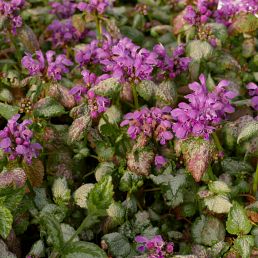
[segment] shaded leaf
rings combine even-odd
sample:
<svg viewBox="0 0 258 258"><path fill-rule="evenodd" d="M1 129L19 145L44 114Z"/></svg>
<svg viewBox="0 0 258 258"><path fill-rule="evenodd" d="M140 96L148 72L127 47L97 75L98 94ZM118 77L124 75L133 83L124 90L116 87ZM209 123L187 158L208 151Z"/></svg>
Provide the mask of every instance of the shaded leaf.
<svg viewBox="0 0 258 258"><path fill-rule="evenodd" d="M74 242L67 245L63 252L63 258L81 258L85 257L90 258L107 258L107 256L105 252L98 246L92 243L79 241L78 242Z"/></svg>
<svg viewBox="0 0 258 258"><path fill-rule="evenodd" d="M21 27L22 28L18 30L18 37L19 39L22 43L24 47L27 52L33 53L40 48L39 45L39 43L36 36L34 32L29 26L25 24L25 25Z"/></svg>
<svg viewBox="0 0 258 258"><path fill-rule="evenodd" d="M1 205L0 206L0 234L4 239L7 238L11 230L13 221L13 217L10 210L7 208Z"/></svg>
<svg viewBox="0 0 258 258"><path fill-rule="evenodd" d="M50 97L46 97L46 98L41 99L35 104L34 109L34 115L37 116L41 117L48 118L59 116L66 113L65 112L64 107L57 102L57 101Z"/></svg>
<svg viewBox="0 0 258 258"><path fill-rule="evenodd" d="M41 160L37 159L33 159L31 165L24 163L24 169L27 176L30 182L33 187L39 187L43 183L44 173L44 166Z"/></svg>
<svg viewBox="0 0 258 258"><path fill-rule="evenodd" d="M244 127L243 127L238 136L237 141L238 144L243 141L245 141L257 135L258 135L258 121L254 121L250 123L249 123Z"/></svg>
<svg viewBox="0 0 258 258"><path fill-rule="evenodd" d="M219 242L224 240L225 236L225 229L223 223L218 219L214 217L208 216L202 216L196 220L192 226L192 234L193 238L196 243L205 245L210 246L211 246Z"/></svg>
<svg viewBox="0 0 258 258"><path fill-rule="evenodd" d="M107 243L108 247L108 249L113 256L116 257L126 257L130 254L131 250L131 246L127 238L123 235L119 233L115 232L116 233L111 233L103 236L102 239Z"/></svg>
<svg viewBox="0 0 258 258"><path fill-rule="evenodd" d="M54 246L56 250L62 250L64 243L63 235L61 229L61 227L58 221L51 213L45 213L44 215L40 217L40 220L42 227L46 228L47 234L51 239L53 241L51 241Z"/></svg>
<svg viewBox="0 0 258 258"><path fill-rule="evenodd" d="M19 107L6 104L0 103L0 115L6 119L7 120L8 120L16 114L18 113L19 109Z"/></svg>

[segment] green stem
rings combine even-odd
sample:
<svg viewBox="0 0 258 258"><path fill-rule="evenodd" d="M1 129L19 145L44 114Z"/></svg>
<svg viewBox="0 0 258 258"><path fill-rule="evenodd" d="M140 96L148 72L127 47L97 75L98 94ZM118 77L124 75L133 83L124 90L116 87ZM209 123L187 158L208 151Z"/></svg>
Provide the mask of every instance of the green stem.
<svg viewBox="0 0 258 258"><path fill-rule="evenodd" d="M130 86L132 87L132 91L134 100L134 104L136 110L137 109L139 108L138 97L138 96L135 85L133 84Z"/></svg>
<svg viewBox="0 0 258 258"><path fill-rule="evenodd" d="M89 215L83 220L83 221L79 227L76 231L72 236L65 244L67 247L82 231L86 228L88 228L95 224L98 220L97 217L93 217Z"/></svg>
<svg viewBox="0 0 258 258"><path fill-rule="evenodd" d="M213 134L212 132L212 136L216 146L219 151L223 151L223 148L217 135L215 131Z"/></svg>
<svg viewBox="0 0 258 258"><path fill-rule="evenodd" d="M253 189L254 195L256 193L258 184L258 161L257 163L254 179L253 185Z"/></svg>
<svg viewBox="0 0 258 258"><path fill-rule="evenodd" d="M26 182L28 187L30 191L33 196L36 196L36 194L28 178Z"/></svg>
<svg viewBox="0 0 258 258"><path fill-rule="evenodd" d="M96 24L97 34L97 38L98 40L102 40L102 28L101 21L96 13Z"/></svg>
<svg viewBox="0 0 258 258"><path fill-rule="evenodd" d="M22 58L22 53L21 55L20 49L16 41L15 40L15 39L11 33L10 31L9 36L9 37L16 50L15 53L15 54L17 58L18 62L20 62Z"/></svg>

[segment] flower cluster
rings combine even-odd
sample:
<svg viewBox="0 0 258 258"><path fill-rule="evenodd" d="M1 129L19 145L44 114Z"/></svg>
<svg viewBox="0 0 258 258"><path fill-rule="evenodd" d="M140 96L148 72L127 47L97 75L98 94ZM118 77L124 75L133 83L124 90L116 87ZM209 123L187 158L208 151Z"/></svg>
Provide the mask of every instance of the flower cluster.
<svg viewBox="0 0 258 258"><path fill-rule="evenodd" d="M81 39L86 36L86 30L82 33L77 30L73 25L71 19L66 19L68 20L61 20L63 21L55 20L48 26L47 30L50 34L50 36L48 39L52 44L54 48L61 47L65 46L66 44L74 42L78 42Z"/></svg>
<svg viewBox="0 0 258 258"><path fill-rule="evenodd" d="M230 26L232 23L232 18L237 14L241 12L246 13L254 13L254 14L258 12L258 4L257 0L243 0L239 1L233 0L220 0L219 3L218 9L214 12L214 17L216 21L216 22L224 24L226 26Z"/></svg>
<svg viewBox="0 0 258 258"><path fill-rule="evenodd" d="M10 1L0 0L0 16L7 18L10 23L11 29L13 34L14 34L16 33L16 29L21 27L22 25L22 19L20 15L18 14L21 8L24 6L25 2L24 0L12 0Z"/></svg>
<svg viewBox="0 0 258 258"><path fill-rule="evenodd" d="M50 13L54 14L60 19L65 19L70 17L75 13L77 5L74 1L70 0L63 0L60 2L50 2L51 9Z"/></svg>
<svg viewBox="0 0 258 258"><path fill-rule="evenodd" d="M169 56L166 50L163 45L160 44L155 46L154 47L153 51L157 54L158 58L158 60L157 67L161 70L158 74L158 78L161 79L166 79L166 77L173 79L180 74L188 69L189 63L191 62L191 58L185 57L184 58L185 52L185 46L182 44L176 47L172 55L172 57Z"/></svg>
<svg viewBox="0 0 258 258"><path fill-rule="evenodd" d="M171 130L172 124L172 118L170 114L172 109L167 106L161 109L154 107L150 109L145 107L138 111L131 113L127 113L124 117L124 121L120 125L121 127L129 125L127 132L132 139L136 139L138 135L142 134L152 139L152 137L162 145L164 145L173 138L172 129Z"/></svg>
<svg viewBox="0 0 258 258"><path fill-rule="evenodd" d="M22 157L25 161L30 164L33 158L38 158L39 152L42 148L39 143L32 143L31 140L33 136L33 132L27 127L32 124L32 120L25 120L21 123L17 122L21 115L17 114L9 120L7 125L4 129L0 131L0 147L4 152L8 154L10 160L13 160L18 157Z"/></svg>
<svg viewBox="0 0 258 258"><path fill-rule="evenodd" d="M138 248L137 248L139 252L144 253L145 251L148 255L148 258L164 258L172 255L172 254L174 250L174 244L171 242L166 243L159 234L150 239L146 238L148 237L141 236L137 236L135 239L136 242L140 244Z"/></svg>
<svg viewBox="0 0 258 258"><path fill-rule="evenodd" d="M104 36L102 41L97 40L93 40L82 48L76 51L75 58L76 62L81 66L91 64L100 64L103 59L109 59L111 56L111 49L113 45L117 43L116 40L112 39L107 33L102 36Z"/></svg>
<svg viewBox="0 0 258 258"><path fill-rule="evenodd" d="M179 103L178 108L174 109L171 113L172 117L177 121L173 126L173 130L178 138L185 138L190 135L197 136L201 136L208 140L210 134L215 130L215 126L219 124L225 117L226 114L234 112L234 109L231 105L229 101L236 96L236 93L225 89L229 84L229 82L224 80L219 83L212 92L208 92L204 75L202 75L199 77L201 84L196 82L189 84L189 88L194 92L185 96L185 98L189 100L189 104L183 102Z"/></svg>
<svg viewBox="0 0 258 258"><path fill-rule="evenodd" d="M103 14L108 7L110 6L112 1L110 0L90 0L87 2L82 2L78 3L78 6L77 6L80 11L85 11L89 13L94 13Z"/></svg>
<svg viewBox="0 0 258 258"><path fill-rule="evenodd" d="M208 19L211 18L211 17L213 13L211 9L212 8L214 4L208 1L198 1L197 8L197 9L190 5L186 7L185 15L184 16L184 20L191 25L198 25L207 23Z"/></svg>
<svg viewBox="0 0 258 258"><path fill-rule="evenodd" d="M118 43L112 46L111 53L111 57L103 59L101 63L104 67L104 71L110 73L112 77L116 78L120 80L120 82L124 82L137 83L143 80L149 80L153 77L151 75L155 66L157 62L156 54L147 50L148 49L141 48L133 43L129 38L123 38L118 41Z"/></svg>
<svg viewBox="0 0 258 258"><path fill-rule="evenodd" d="M251 98L251 103L252 107L256 110L258 110L258 87L255 83L251 82L250 83L249 82L247 86L246 86L249 91L249 95L253 98Z"/></svg>
<svg viewBox="0 0 258 258"><path fill-rule="evenodd" d="M48 77L53 79L56 80L61 80L62 76L62 74L66 73L69 71L68 67L74 64L63 54L57 55L57 57L55 52L51 50L50 50L46 52L46 55L47 67L46 72ZM41 50L37 50L35 54L35 59L31 54L27 53L25 54L27 55L23 57L21 61L22 65L29 71L30 75L37 75L42 74L45 70L46 66L45 63L45 59L43 54Z"/></svg>
<svg viewBox="0 0 258 258"><path fill-rule="evenodd" d="M109 77L105 74L103 75L98 77L96 74L92 73L88 70L84 69L81 73L83 77L83 82L84 80L85 85L77 85L73 87L70 91L70 94L72 94L77 102L80 102L82 98L82 97L86 97L88 90L96 85L101 81L106 79Z"/></svg>

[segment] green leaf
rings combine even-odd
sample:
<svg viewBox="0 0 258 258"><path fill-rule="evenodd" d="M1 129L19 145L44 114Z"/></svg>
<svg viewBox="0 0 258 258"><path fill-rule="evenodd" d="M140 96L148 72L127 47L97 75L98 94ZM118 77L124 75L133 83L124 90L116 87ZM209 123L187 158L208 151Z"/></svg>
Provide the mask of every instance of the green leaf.
<svg viewBox="0 0 258 258"><path fill-rule="evenodd" d="M0 235L5 239L7 238L11 230L13 221L13 217L10 210L3 206L0 206Z"/></svg>
<svg viewBox="0 0 258 258"><path fill-rule="evenodd" d="M194 41L190 41L186 48L187 55L191 57L194 60L208 59L209 58L213 55L213 48L208 42L204 41L196 40L192 40Z"/></svg>
<svg viewBox="0 0 258 258"><path fill-rule="evenodd" d="M80 241L71 243L67 246L66 247L62 253L63 253L63 258L107 258L107 256L105 252L98 246L92 243Z"/></svg>
<svg viewBox="0 0 258 258"><path fill-rule="evenodd" d="M75 191L73 196L74 198L75 203L82 208L87 208L87 199L90 192L94 187L94 184L90 183L86 184L84 184L81 186Z"/></svg>
<svg viewBox="0 0 258 258"><path fill-rule="evenodd" d="M97 154L101 161L110 161L112 160L115 153L115 148L111 146L110 145L109 143L102 141L104 142L98 142L96 148L96 150L95 150Z"/></svg>
<svg viewBox="0 0 258 258"><path fill-rule="evenodd" d="M110 175L115 169L115 166L113 162L100 162L97 167L95 173L96 180L99 181L106 175Z"/></svg>
<svg viewBox="0 0 258 258"><path fill-rule="evenodd" d="M153 99L155 91L157 87L157 85L152 81L145 80L136 85L136 89L140 97L141 96L144 100L148 101L151 101Z"/></svg>
<svg viewBox="0 0 258 258"><path fill-rule="evenodd" d="M13 101L13 96L10 90L6 88L1 88L0 91L0 101L7 102L9 103Z"/></svg>
<svg viewBox="0 0 258 258"><path fill-rule="evenodd" d="M35 104L34 109L34 115L37 116L47 118L56 117L66 113L65 112L64 107L57 102L57 101L50 97L46 97L46 98L41 99Z"/></svg>
<svg viewBox="0 0 258 258"><path fill-rule="evenodd" d="M78 118L74 120L72 124L69 128L68 135L68 143L71 144L77 141L78 141L82 140L85 135L88 131L91 125L92 121L90 115L91 114L85 114L85 115Z"/></svg>
<svg viewBox="0 0 258 258"><path fill-rule="evenodd" d="M222 194L225 193L229 193L231 191L227 184L225 182L221 181L214 181L210 183L209 184L209 190L214 193Z"/></svg>
<svg viewBox="0 0 258 258"><path fill-rule="evenodd" d="M241 13L237 15L236 18L230 27L230 31L236 34L237 33L249 33L257 30L258 26L258 20L256 16L252 14L245 13Z"/></svg>
<svg viewBox="0 0 258 258"><path fill-rule="evenodd" d="M175 83L171 81L163 81L163 82L159 84L156 90L156 93L155 93L157 101L163 105L173 105L176 103L177 99L177 95Z"/></svg>
<svg viewBox="0 0 258 258"><path fill-rule="evenodd" d="M226 224L226 228L229 233L232 234L240 235L243 234L248 234L250 231L252 227L252 225L248 218L248 217L245 210L239 203L235 202L233 202L233 206L230 211L228 217Z"/></svg>
<svg viewBox="0 0 258 258"><path fill-rule="evenodd" d="M88 209L88 213L92 216L106 216L107 214L107 210L111 204L113 200L113 192L112 177L110 176L104 176L99 182L95 184L94 188L90 191L87 202Z"/></svg>
<svg viewBox="0 0 258 258"><path fill-rule="evenodd" d="M107 210L107 213L110 218L112 218L112 224L120 225L124 222L125 216L125 209L123 205L119 202L115 202L111 204Z"/></svg>
<svg viewBox="0 0 258 258"><path fill-rule="evenodd" d="M254 245L254 237L250 235L245 235L247 236L239 236L234 242L234 247L237 251L239 255L240 254L242 258L247 258L251 257L251 252L252 248Z"/></svg>
<svg viewBox="0 0 258 258"><path fill-rule="evenodd" d="M15 211L22 200L24 196L25 192L25 188L19 188L21 189L16 189L14 193L10 195L5 196L4 205L4 206L10 210L10 211L15 212Z"/></svg>
<svg viewBox="0 0 258 258"><path fill-rule="evenodd" d="M67 183L66 178L57 178L54 182L52 186L52 191L54 202L59 205L66 204L68 204L69 201L71 196L70 192L71 192L69 188L68 187Z"/></svg>
<svg viewBox="0 0 258 258"><path fill-rule="evenodd" d="M204 26L207 27L211 28L211 31L214 36L222 42L225 42L228 36L228 34L226 26L220 23L208 23Z"/></svg>
<svg viewBox="0 0 258 258"><path fill-rule="evenodd" d="M6 104L0 103L0 115L3 117L7 120L8 120L13 116L18 113L19 109L19 107Z"/></svg>
<svg viewBox="0 0 258 258"><path fill-rule="evenodd" d="M108 249L113 256L116 257L126 257L130 254L131 250L131 246L127 238L123 235L119 233L115 232L116 233L112 233L104 235L102 238L107 243L108 247Z"/></svg>
<svg viewBox="0 0 258 258"><path fill-rule="evenodd" d="M46 229L47 233L47 236L51 238L51 241L56 250L62 250L64 243L63 234L61 230L61 226L57 219L51 213L47 213L40 217L40 222L42 227Z"/></svg>
<svg viewBox="0 0 258 258"><path fill-rule="evenodd" d="M247 140L257 135L258 135L258 122L256 121L248 123L244 128L243 127L239 134L237 140L238 145L239 143Z"/></svg>
<svg viewBox="0 0 258 258"><path fill-rule="evenodd" d="M39 257L45 257L45 251L44 242L41 240L37 240L39 241L35 242L31 248L30 253L29 251L29 255L31 255Z"/></svg>
<svg viewBox="0 0 258 258"><path fill-rule="evenodd" d="M212 196L204 198L204 202L206 206L207 206L209 210L214 212L217 213L227 213L229 212L232 205L229 200L227 196L219 195L215 195L217 196Z"/></svg>
<svg viewBox="0 0 258 258"><path fill-rule="evenodd" d="M208 216L202 216L196 220L192 226L192 236L195 242L199 244L208 245L206 246L211 246L225 239L225 229L223 223L218 219L214 217Z"/></svg>
<svg viewBox="0 0 258 258"><path fill-rule="evenodd" d="M93 89L96 94L99 95L107 97L112 97L120 92L121 88L121 86L118 80L114 78L109 78L105 80L98 83Z"/></svg>

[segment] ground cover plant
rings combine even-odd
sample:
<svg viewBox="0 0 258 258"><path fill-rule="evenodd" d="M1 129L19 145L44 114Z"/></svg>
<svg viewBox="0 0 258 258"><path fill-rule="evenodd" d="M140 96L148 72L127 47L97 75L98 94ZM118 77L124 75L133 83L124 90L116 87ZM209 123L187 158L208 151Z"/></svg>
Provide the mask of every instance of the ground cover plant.
<svg viewBox="0 0 258 258"><path fill-rule="evenodd" d="M0 0L0 201L0 257L101 258L108 257L112 258L225 257L258 257L258 113L258 56L257 52L258 0L141 0L137 1L81 0Z"/></svg>

